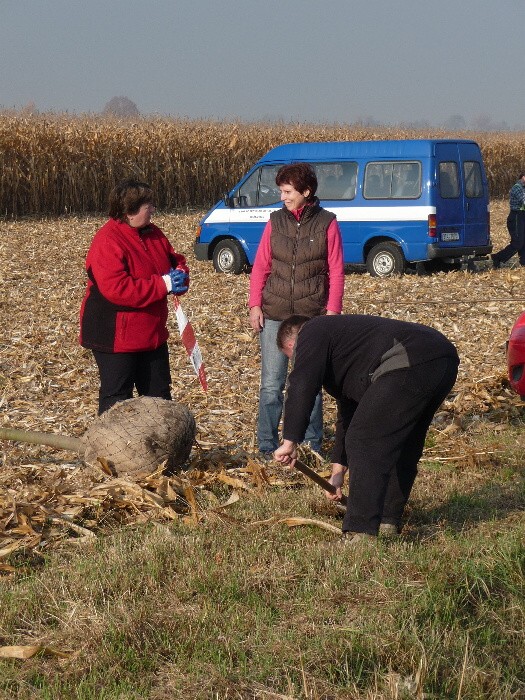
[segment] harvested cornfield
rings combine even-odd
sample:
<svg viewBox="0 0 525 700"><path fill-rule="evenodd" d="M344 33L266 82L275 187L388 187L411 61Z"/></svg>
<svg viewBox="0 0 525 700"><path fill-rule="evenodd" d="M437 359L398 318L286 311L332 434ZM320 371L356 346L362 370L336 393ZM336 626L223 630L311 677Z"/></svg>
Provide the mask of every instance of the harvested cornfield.
<svg viewBox="0 0 525 700"><path fill-rule="evenodd" d="M181 120L156 117L121 120L95 116L47 115L25 116L19 114L0 113L0 215L7 217L98 212L106 210L109 191L117 180L133 175L152 183L160 206L164 210L190 206L209 206L220 198L257 159L272 147L288 142L304 141L396 139L403 138L472 138L479 142L486 162L491 196L496 198L505 196L522 168L525 134L516 132L497 133L481 132L448 133L437 129L417 130L369 127L357 125L314 125L291 123L239 123Z"/></svg>
<svg viewBox="0 0 525 700"><path fill-rule="evenodd" d="M302 479L259 462L254 441L259 373L259 347L249 328L247 311L248 275L230 276L215 274L210 263L194 261L192 250L194 230L202 211L156 217L178 251L187 255L191 270L191 289L181 302L195 329L207 369L209 392L204 394L179 339L174 312L170 319L170 345L174 399L191 410L197 422L197 437L185 472L169 479L159 471L138 482L114 477L103 463L85 466L76 455L42 446L0 441L0 570L13 570L5 559L18 550L43 549L70 537L89 537L116 524L183 518L195 523L207 518L230 499ZM360 271L347 272L344 305L345 313L370 313L429 324L444 332L458 347L462 362L457 385L436 419L425 453L418 488L426 506L437 505L450 489L482 484L501 465L506 430L523 415L521 401L509 388L506 377L505 342L512 324L525 306L525 278L521 269L508 266L495 272L483 261L475 273L459 272L421 277L414 275L388 279L374 278ZM0 426L81 436L93 422L97 411L98 374L90 353L77 345L78 312L85 284L83 265L88 245L102 218L65 217L53 220L26 219L2 224L0 239L0 321L2 325L0 364ZM506 240L506 202L493 202L493 238L497 248ZM334 405L326 400L326 448L333 435ZM423 467L429 462L449 465L446 475ZM321 472L326 468L313 454L304 457ZM518 449L525 450L525 437Z"/></svg>

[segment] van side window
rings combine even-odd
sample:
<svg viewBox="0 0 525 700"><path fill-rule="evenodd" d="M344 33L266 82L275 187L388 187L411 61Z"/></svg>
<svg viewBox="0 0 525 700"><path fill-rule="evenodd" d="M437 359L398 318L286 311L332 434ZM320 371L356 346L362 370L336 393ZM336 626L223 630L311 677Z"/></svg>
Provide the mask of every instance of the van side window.
<svg viewBox="0 0 525 700"><path fill-rule="evenodd" d="M233 200L235 204L235 208L246 208L260 206L266 206L280 202L280 191L275 182L275 177L280 166L263 166L252 173L248 178L233 195Z"/></svg>
<svg viewBox="0 0 525 700"><path fill-rule="evenodd" d="M421 163L417 162L401 161L403 162L392 162L370 163L366 165L363 194L366 199L415 199L421 196Z"/></svg>
<svg viewBox="0 0 525 700"><path fill-rule="evenodd" d="M467 197L474 198L478 198L483 196L483 186L480 163L477 161L465 161L463 165L465 186L465 193Z"/></svg>
<svg viewBox="0 0 525 700"><path fill-rule="evenodd" d="M458 167L457 163L454 161L444 161L439 163L439 186L440 196L443 198L458 198L460 194Z"/></svg>
<svg viewBox="0 0 525 700"><path fill-rule="evenodd" d="M318 180L318 188L316 194L321 200L350 200L355 198L358 166L356 162L345 162L341 163L321 163L313 164L315 169Z"/></svg>
<svg viewBox="0 0 525 700"><path fill-rule="evenodd" d="M363 194L366 199L390 198L391 185L392 167L392 163L370 163L366 165L365 173Z"/></svg>
<svg viewBox="0 0 525 700"><path fill-rule="evenodd" d="M421 193L421 164L416 162L393 163L392 182L392 198L418 198Z"/></svg>

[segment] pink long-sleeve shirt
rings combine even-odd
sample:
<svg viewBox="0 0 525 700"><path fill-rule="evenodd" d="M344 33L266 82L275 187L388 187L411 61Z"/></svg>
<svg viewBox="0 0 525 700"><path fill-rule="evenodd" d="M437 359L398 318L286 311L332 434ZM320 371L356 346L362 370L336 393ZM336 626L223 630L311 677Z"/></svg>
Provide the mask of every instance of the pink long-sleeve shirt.
<svg viewBox="0 0 525 700"><path fill-rule="evenodd" d="M341 233L336 218L328 225L327 234L327 247L328 281L329 287L327 303L327 310L337 314L341 313L344 288L344 260ZM262 296L266 281L271 271L272 261L271 238L272 227L270 219L266 225L261 238L252 269L250 279L249 307L262 306ZM302 209L291 211L296 219L300 219Z"/></svg>

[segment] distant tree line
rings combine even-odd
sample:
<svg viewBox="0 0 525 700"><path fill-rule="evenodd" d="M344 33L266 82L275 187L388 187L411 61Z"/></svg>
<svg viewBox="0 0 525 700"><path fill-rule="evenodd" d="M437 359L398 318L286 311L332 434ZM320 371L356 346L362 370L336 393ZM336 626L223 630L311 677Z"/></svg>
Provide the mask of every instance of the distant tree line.
<svg viewBox="0 0 525 700"><path fill-rule="evenodd" d="M519 124L511 125L505 120L495 120L486 114L475 115L469 121L462 114L454 113L441 122L436 122L423 118L411 120L404 120L394 123L376 118L370 115L359 117L351 123L356 126L367 127L396 128L423 130L434 128L443 129L450 132L466 131L485 132L524 131L525 126ZM135 102L126 96L115 96L107 101L100 113L103 116L110 116L124 119L140 117L140 112ZM35 116L40 112L35 103L31 101L21 109L18 113Z"/></svg>

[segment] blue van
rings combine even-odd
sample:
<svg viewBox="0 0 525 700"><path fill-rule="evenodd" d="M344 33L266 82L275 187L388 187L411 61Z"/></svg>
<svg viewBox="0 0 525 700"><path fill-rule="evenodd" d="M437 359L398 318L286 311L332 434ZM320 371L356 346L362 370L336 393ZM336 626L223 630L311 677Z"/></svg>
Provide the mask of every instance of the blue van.
<svg viewBox="0 0 525 700"><path fill-rule="evenodd" d="M238 274L252 264L265 224L274 210L281 207L280 192L274 180L281 165L296 162L308 162L315 168L318 180L317 194L323 207L336 214L342 234L345 264L365 265L372 276L402 274L408 267L416 268L419 262L426 270L459 269L463 263L485 258L492 250L490 237L488 185L480 149L477 143L468 140L423 139L350 142L292 143L273 148L255 164L233 189L204 216L199 225L194 250L197 260L212 260L216 272Z"/></svg>

